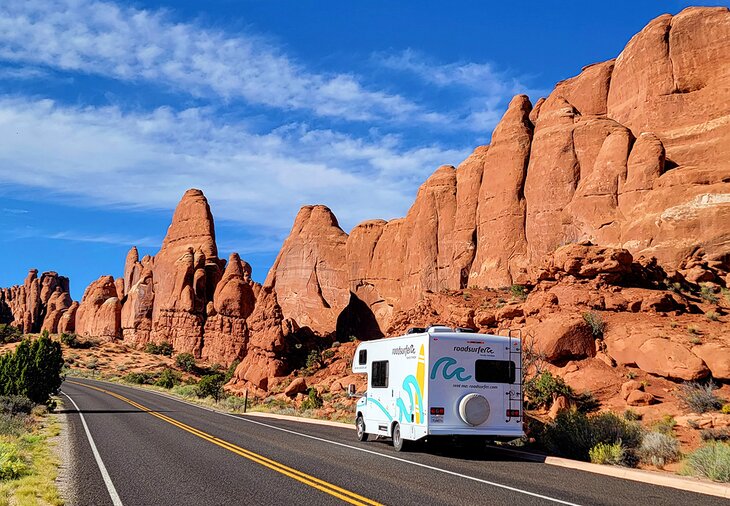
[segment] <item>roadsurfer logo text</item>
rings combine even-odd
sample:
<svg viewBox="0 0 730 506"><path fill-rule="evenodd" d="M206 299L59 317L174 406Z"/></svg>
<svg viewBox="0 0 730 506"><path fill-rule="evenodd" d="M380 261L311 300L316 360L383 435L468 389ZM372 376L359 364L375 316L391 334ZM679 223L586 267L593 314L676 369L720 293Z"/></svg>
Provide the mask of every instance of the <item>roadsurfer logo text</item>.
<svg viewBox="0 0 730 506"><path fill-rule="evenodd" d="M415 355L416 353L415 346L413 345L407 345L403 346L400 346L392 349L392 355L411 355L411 354Z"/></svg>
<svg viewBox="0 0 730 506"><path fill-rule="evenodd" d="M494 354L494 350L491 347L487 346L482 347L478 346L470 346L455 346L453 351L458 352L477 353L481 355L484 354Z"/></svg>

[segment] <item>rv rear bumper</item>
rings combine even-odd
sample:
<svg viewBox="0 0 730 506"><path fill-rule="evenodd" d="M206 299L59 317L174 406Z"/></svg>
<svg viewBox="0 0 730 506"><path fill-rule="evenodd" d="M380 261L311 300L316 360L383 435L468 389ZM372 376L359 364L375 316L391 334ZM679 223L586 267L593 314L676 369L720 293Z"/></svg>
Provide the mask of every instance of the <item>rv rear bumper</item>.
<svg viewBox="0 0 730 506"><path fill-rule="evenodd" d="M525 435L521 427L519 428L502 428L486 427L482 428L460 427L440 427L436 428L429 428L428 435L441 436L461 435L466 436L495 436L515 438L519 438Z"/></svg>

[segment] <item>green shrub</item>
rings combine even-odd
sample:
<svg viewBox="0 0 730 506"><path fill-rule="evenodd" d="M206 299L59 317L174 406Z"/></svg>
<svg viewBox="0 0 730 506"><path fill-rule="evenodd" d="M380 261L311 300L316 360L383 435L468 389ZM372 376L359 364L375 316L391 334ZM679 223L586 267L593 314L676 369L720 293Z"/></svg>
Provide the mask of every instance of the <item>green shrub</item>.
<svg viewBox="0 0 730 506"><path fill-rule="evenodd" d="M0 413L0 435L5 436L19 436L26 432L31 422L28 416L20 414L14 415L4 413Z"/></svg>
<svg viewBox="0 0 730 506"><path fill-rule="evenodd" d="M589 454L590 462L595 464L616 465L621 465L624 460L624 449L621 443L618 442L613 444L599 443L589 450Z"/></svg>
<svg viewBox="0 0 730 506"><path fill-rule="evenodd" d="M700 297L707 302L714 304L719 304L719 299L714 292L714 288L711 284L706 284L701 287L700 293Z"/></svg>
<svg viewBox="0 0 730 506"><path fill-rule="evenodd" d="M569 398L575 397L574 391L565 383L563 379L557 376L553 376L551 372L545 371L530 379L524 384L524 392L528 401L528 408L533 409L544 407L549 407L555 397L560 396L565 396Z"/></svg>
<svg viewBox="0 0 730 506"><path fill-rule="evenodd" d="M21 414L30 414L36 405L28 397L17 395L10 395L6 396L0 396L0 411L3 413L12 415Z"/></svg>
<svg viewBox="0 0 730 506"><path fill-rule="evenodd" d="M60 343L53 341L43 336L31 342L29 339L24 339L12 353L6 353L0 357L0 395L20 395L26 397L36 404L45 404L50 402L50 397L58 393L63 379L61 374L64 363Z"/></svg>
<svg viewBox="0 0 730 506"><path fill-rule="evenodd" d="M196 395L200 398L213 397L217 402L220 398L223 390L223 385L224 375L217 373L202 376L196 387Z"/></svg>
<svg viewBox="0 0 730 506"><path fill-rule="evenodd" d="M131 372L122 377L123 381L128 383L135 384L146 384L151 382L152 378L151 374L145 373Z"/></svg>
<svg viewBox="0 0 730 506"><path fill-rule="evenodd" d="M173 348L171 344L166 341L164 341L159 344L152 343L148 343L144 348L144 352L151 354L167 356L169 357L172 356Z"/></svg>
<svg viewBox="0 0 730 506"><path fill-rule="evenodd" d="M546 425L543 435L543 442L546 448L553 453L566 457L586 461L590 459L590 450L600 443L611 445L618 443L622 445L625 451L622 459L623 465L633 465L633 450L641 444L642 432L640 427L637 423L627 421L610 412L589 416L576 410L569 410L559 413L553 422Z"/></svg>
<svg viewBox="0 0 730 506"><path fill-rule="evenodd" d="M195 358L192 354L188 353L179 353L175 358L176 365L183 370L187 372L192 372L196 366L196 362Z"/></svg>
<svg viewBox="0 0 730 506"><path fill-rule="evenodd" d="M712 480L720 482L730 482L730 444L721 442L709 442L688 455L685 461L684 473L692 475L706 477Z"/></svg>
<svg viewBox="0 0 730 506"><path fill-rule="evenodd" d="M76 333L66 334L68 333L62 333L60 337L61 343L71 348L78 348L79 344Z"/></svg>
<svg viewBox="0 0 730 506"><path fill-rule="evenodd" d="M606 324L601 315L595 312L591 311L589 312L584 312L583 317L584 321L591 327L592 333L596 338L602 338L604 334L606 328Z"/></svg>
<svg viewBox="0 0 730 506"><path fill-rule="evenodd" d="M22 331L18 328L11 325L5 324L0 324L0 343L8 343L17 342L21 340L22 336Z"/></svg>
<svg viewBox="0 0 730 506"><path fill-rule="evenodd" d="M726 403L728 404L724 404L721 409L721 413L726 414L730 414L730 403Z"/></svg>
<svg viewBox="0 0 730 506"><path fill-rule="evenodd" d="M717 387L714 383L710 382L703 384L695 382L687 382L679 386L679 390L677 396L681 403L693 412L701 413L718 410L723 407L723 400L713 393Z"/></svg>
<svg viewBox="0 0 730 506"><path fill-rule="evenodd" d="M669 463L678 461L681 456L679 440L662 432L650 432L644 435L638 454L642 462L654 465L658 468L662 468Z"/></svg>
<svg viewBox="0 0 730 506"><path fill-rule="evenodd" d="M165 368L162 372L157 380L156 379L155 385L168 389L170 389L179 384L181 380L181 374L177 371L173 370L169 368Z"/></svg>
<svg viewBox="0 0 730 506"><path fill-rule="evenodd" d="M325 360L333 358L335 354L334 350L330 349L326 349L328 350L324 350L321 355L323 360Z"/></svg>
<svg viewBox="0 0 730 506"><path fill-rule="evenodd" d="M676 420L670 415L664 415L661 420L654 423L653 428L656 432L670 436L673 434L674 428L677 424Z"/></svg>
<svg viewBox="0 0 730 506"><path fill-rule="evenodd" d="M185 398L192 398L197 396L197 384L189 384L185 385L180 385L173 387L172 392Z"/></svg>
<svg viewBox="0 0 730 506"><path fill-rule="evenodd" d="M323 400L318 392L315 388L311 387L308 390L308 397L302 401L301 410L315 409L323 407Z"/></svg>
<svg viewBox="0 0 730 506"><path fill-rule="evenodd" d="M227 397L225 401L226 406L229 410L234 411L243 411L245 399L234 395L230 395L232 396Z"/></svg>
<svg viewBox="0 0 730 506"><path fill-rule="evenodd" d="M642 415L631 409L626 409L623 415L623 416L625 420L630 421L638 421L642 419Z"/></svg>
<svg viewBox="0 0 730 506"><path fill-rule="evenodd" d="M323 364L321 357L320 350L311 350L308 355L306 359L305 366L307 370L313 370L322 366Z"/></svg>
<svg viewBox="0 0 730 506"><path fill-rule="evenodd" d="M0 442L0 480L7 480L16 479L22 476L28 472L28 466L20 454L16 445L6 442Z"/></svg>
<svg viewBox="0 0 730 506"><path fill-rule="evenodd" d="M528 295L528 289L526 286L518 284L513 284L510 288L510 292L512 296L518 299L522 300L526 300Z"/></svg>

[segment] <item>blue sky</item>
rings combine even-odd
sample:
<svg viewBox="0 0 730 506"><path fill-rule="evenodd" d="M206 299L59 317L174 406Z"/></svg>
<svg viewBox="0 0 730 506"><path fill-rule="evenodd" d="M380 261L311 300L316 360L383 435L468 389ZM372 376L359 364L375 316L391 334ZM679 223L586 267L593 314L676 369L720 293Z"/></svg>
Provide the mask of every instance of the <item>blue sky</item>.
<svg viewBox="0 0 730 506"><path fill-rule="evenodd" d="M121 275L126 251L133 245L152 255L158 250L175 205L186 188L197 187L206 192L215 218L220 257L236 251L253 265L253 278L262 282L301 205L322 203L332 208L346 232L363 219L399 217L406 212L420 183L441 164L458 164L475 146L486 143L512 95L525 92L534 100L546 94L557 81L576 75L584 65L615 57L634 33L659 14L678 12L689 3L675 1L553 2L499 2L246 0L105 2L89 0L4 0L0 6L0 156L0 287L22 282L28 269L54 270L71 278L72 297L79 300L89 282L103 274Z"/></svg>

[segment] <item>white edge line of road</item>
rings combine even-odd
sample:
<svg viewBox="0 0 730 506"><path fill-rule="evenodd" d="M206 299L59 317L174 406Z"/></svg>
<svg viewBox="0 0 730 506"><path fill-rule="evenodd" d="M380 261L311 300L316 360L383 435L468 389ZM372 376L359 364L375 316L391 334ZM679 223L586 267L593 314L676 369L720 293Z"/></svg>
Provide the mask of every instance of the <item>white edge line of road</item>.
<svg viewBox="0 0 730 506"><path fill-rule="evenodd" d="M105 466L91 434L85 419L80 409L74 400L69 395L64 392L60 392L69 399L77 411L80 418L97 464L111 499L114 506L124 506L117 492Z"/></svg>
<svg viewBox="0 0 730 506"><path fill-rule="evenodd" d="M366 449L357 447L280 427L238 416L211 408L184 401L173 396L152 390L142 389L138 389L143 391L159 395L166 398L191 406L246 422L288 433L365 453L371 454L423 468L451 475L503 489L569 506L580 506L580 505L521 489L471 476L424 464Z"/></svg>

